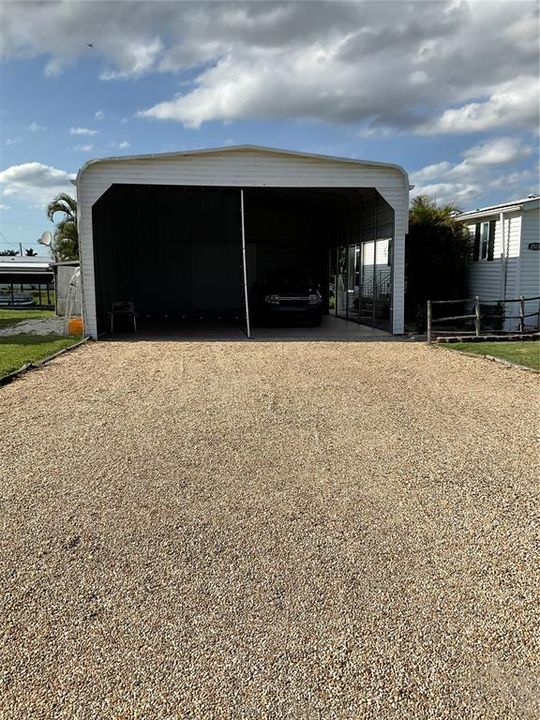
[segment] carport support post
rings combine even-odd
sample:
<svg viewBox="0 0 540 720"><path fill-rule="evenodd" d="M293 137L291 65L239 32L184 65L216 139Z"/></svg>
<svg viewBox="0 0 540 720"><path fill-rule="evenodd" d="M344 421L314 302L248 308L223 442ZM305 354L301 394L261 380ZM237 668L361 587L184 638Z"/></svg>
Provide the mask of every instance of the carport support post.
<svg viewBox="0 0 540 720"><path fill-rule="evenodd" d="M244 296L245 300L246 322L246 329L247 337L251 338L250 326L249 303L247 277L246 248L245 235L244 201L244 192L242 188L240 192L241 206L241 216L242 238L242 247L243 269Z"/></svg>
<svg viewBox="0 0 540 720"><path fill-rule="evenodd" d="M478 337L480 334L480 324L481 320L480 309L480 301L478 296L475 296L475 335Z"/></svg>

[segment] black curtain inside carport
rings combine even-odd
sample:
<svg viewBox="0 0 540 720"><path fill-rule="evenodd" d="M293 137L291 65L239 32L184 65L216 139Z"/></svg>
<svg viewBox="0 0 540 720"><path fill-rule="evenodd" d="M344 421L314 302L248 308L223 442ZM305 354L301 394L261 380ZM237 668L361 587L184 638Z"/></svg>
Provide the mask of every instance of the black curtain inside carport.
<svg viewBox="0 0 540 720"><path fill-rule="evenodd" d="M103 323L114 300L133 300L137 312L152 317L206 317L243 318L245 314L243 287L240 200L239 189L198 187L113 185L93 206L94 257L98 321Z"/></svg>

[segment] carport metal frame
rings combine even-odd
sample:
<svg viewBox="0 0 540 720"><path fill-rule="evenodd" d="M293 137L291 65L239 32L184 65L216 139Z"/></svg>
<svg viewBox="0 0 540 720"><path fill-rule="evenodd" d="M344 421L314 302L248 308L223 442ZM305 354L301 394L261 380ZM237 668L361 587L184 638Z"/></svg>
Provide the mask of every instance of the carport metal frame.
<svg viewBox="0 0 540 720"><path fill-rule="evenodd" d="M305 188L341 187L354 188L374 188L386 200L395 213L392 277L392 333L403 333L403 310L405 235L408 228L408 195L410 187L407 173L400 165L249 145L218 147L158 154L97 158L89 161L81 167L73 183L77 189L78 206L77 211L79 229L83 295L83 314L87 330L92 337L97 337L96 293L92 217L92 208L99 198L114 184L139 184L142 176L148 185L182 185L248 188L254 187Z"/></svg>

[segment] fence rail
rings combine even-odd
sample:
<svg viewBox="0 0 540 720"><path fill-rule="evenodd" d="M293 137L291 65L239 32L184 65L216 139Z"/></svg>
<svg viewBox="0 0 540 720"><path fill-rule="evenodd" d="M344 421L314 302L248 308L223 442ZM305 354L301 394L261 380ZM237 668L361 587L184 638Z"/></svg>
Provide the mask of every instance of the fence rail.
<svg viewBox="0 0 540 720"><path fill-rule="evenodd" d="M449 300L427 300L427 340L429 344L432 340L433 330L433 324L443 322L461 320L474 320L474 330L456 331L446 331L446 334L458 334L465 335L470 334L478 337L481 333L481 305L479 295L473 298ZM524 305L529 302L540 301L540 296L530 297L521 296L517 299L495 300L489 301L484 304L497 305L503 305L509 303L519 303L519 314L509 316L504 313L494 314L490 314L486 317L496 318L500 318L504 320L519 319L519 334L525 334L525 319L531 317L537 317L538 328L540 331L540 308L535 312L525 313L526 306ZM467 304L473 302L474 312L470 314L456 315L437 318L433 318L433 305Z"/></svg>

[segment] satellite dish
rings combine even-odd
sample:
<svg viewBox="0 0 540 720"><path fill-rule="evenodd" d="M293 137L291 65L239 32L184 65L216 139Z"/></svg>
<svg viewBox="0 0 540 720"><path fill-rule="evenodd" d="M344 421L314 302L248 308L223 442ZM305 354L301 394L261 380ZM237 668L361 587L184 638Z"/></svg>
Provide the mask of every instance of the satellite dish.
<svg viewBox="0 0 540 720"><path fill-rule="evenodd" d="M38 241L38 243L46 246L50 246L52 241L52 236L51 232L47 231L44 231Z"/></svg>

